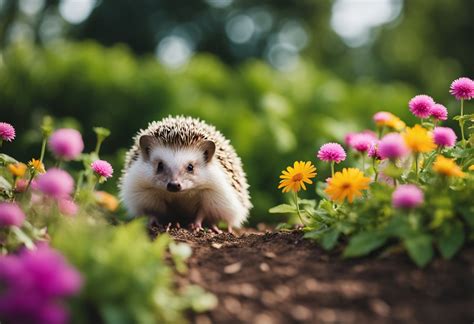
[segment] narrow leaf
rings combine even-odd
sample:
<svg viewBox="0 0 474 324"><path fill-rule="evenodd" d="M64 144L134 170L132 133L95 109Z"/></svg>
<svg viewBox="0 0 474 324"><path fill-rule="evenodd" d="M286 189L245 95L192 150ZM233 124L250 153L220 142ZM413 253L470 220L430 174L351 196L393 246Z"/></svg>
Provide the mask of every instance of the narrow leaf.
<svg viewBox="0 0 474 324"><path fill-rule="evenodd" d="M381 246L386 242L387 236L381 233L364 232L356 235L350 240L349 244L346 248L344 252L343 257L353 257L362 256L367 254Z"/></svg>
<svg viewBox="0 0 474 324"><path fill-rule="evenodd" d="M433 257L433 253L432 240L430 236L425 234L421 234L405 239L404 244L407 250L409 255L414 262L420 267L424 267Z"/></svg>
<svg viewBox="0 0 474 324"><path fill-rule="evenodd" d="M269 209L269 213L295 213L297 212L296 207L288 204L282 204Z"/></svg>

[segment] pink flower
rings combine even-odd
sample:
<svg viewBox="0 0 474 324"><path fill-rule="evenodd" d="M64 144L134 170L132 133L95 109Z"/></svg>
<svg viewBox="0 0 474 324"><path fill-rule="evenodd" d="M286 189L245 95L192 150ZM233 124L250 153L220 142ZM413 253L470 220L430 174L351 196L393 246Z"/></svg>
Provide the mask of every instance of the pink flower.
<svg viewBox="0 0 474 324"><path fill-rule="evenodd" d="M395 159L400 158L404 156L408 153L408 149L403 138L400 134L396 133L391 133L384 136L380 141L378 147L378 153L382 159Z"/></svg>
<svg viewBox="0 0 474 324"><path fill-rule="evenodd" d="M392 195L392 203L393 207L406 209L418 207L423 203L424 199L424 195L422 191L417 186L409 184L404 185L399 185Z"/></svg>
<svg viewBox="0 0 474 324"><path fill-rule="evenodd" d="M2 202L0 205L0 227L11 226L15 226L19 227L24 223L25 215L18 205L16 203Z"/></svg>
<svg viewBox="0 0 474 324"><path fill-rule="evenodd" d="M431 107L431 109L430 113L433 118L437 120L447 120L448 114L446 107L440 104L435 104L435 105Z"/></svg>
<svg viewBox="0 0 474 324"><path fill-rule="evenodd" d="M378 125L385 125L385 123L389 122L393 117L393 115L389 112L384 111L380 111L380 112L375 113L373 117L374 122Z"/></svg>
<svg viewBox="0 0 474 324"><path fill-rule="evenodd" d="M379 153L378 147L378 143L375 143L375 141L369 149L368 152L368 156L373 159L380 160L382 159Z"/></svg>
<svg viewBox="0 0 474 324"><path fill-rule="evenodd" d="M347 147L352 147L351 144L353 137L358 133L351 132L349 133L347 133L344 138L344 141Z"/></svg>
<svg viewBox="0 0 474 324"><path fill-rule="evenodd" d="M367 152L370 148L375 142L376 141L375 137L371 134L367 133L359 133L355 135L354 135L351 141L351 144L352 148L353 148L359 152Z"/></svg>
<svg viewBox="0 0 474 324"><path fill-rule="evenodd" d="M66 160L72 160L77 158L82 152L84 148L84 145L81 134L76 130L72 129L57 129L51 136L49 140L49 147L55 156L61 159Z"/></svg>
<svg viewBox="0 0 474 324"><path fill-rule="evenodd" d="M445 147L451 147L455 145L457 137L453 130L451 128L447 127L435 127L433 131L433 137L434 141L438 146Z"/></svg>
<svg viewBox="0 0 474 324"><path fill-rule="evenodd" d="M420 118L428 118L430 115L431 109L435 104L434 100L429 96L425 95L417 95L409 101L409 107L411 112L416 116Z"/></svg>
<svg viewBox="0 0 474 324"><path fill-rule="evenodd" d="M8 141L11 142L15 137L15 130L13 126L11 124L3 122L0 122L0 140L4 141Z"/></svg>
<svg viewBox="0 0 474 324"><path fill-rule="evenodd" d="M41 192L47 196L57 199L64 198L68 197L72 192L74 188L74 181L70 175L65 171L56 168L52 168L38 178L37 183L38 188Z"/></svg>
<svg viewBox="0 0 474 324"><path fill-rule="evenodd" d="M109 162L102 160L95 160L91 165L92 170L98 175L105 178L109 178L111 177L113 173L113 169Z"/></svg>
<svg viewBox="0 0 474 324"><path fill-rule="evenodd" d="M346 156L346 154L343 148L340 144L336 143L327 143L322 146L318 152L317 156L321 161L340 163L340 162L345 160Z"/></svg>
<svg viewBox="0 0 474 324"><path fill-rule="evenodd" d="M78 211L78 207L76 203L70 199L68 198L58 199L58 205L59 211L63 214L68 216L72 216L76 215Z"/></svg>
<svg viewBox="0 0 474 324"><path fill-rule="evenodd" d="M455 96L457 100L462 100L460 99L469 100L474 97L474 81L469 78L465 77L461 77L453 81L450 87L450 93Z"/></svg>

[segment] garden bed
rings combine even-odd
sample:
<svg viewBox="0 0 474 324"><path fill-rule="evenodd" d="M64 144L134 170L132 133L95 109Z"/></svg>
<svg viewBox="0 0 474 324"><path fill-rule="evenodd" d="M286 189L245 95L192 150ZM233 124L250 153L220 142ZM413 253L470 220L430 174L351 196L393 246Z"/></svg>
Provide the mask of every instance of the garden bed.
<svg viewBox="0 0 474 324"><path fill-rule="evenodd" d="M193 249L193 255L189 260L189 273L180 279L182 284L189 283L197 284L218 296L219 304L213 311L198 315L191 315L193 322L200 323L250 322L267 323L313 322L322 323L471 323L474 318L474 283L472 279L474 271L474 247L470 245L465 247L461 253L448 262L438 258L423 269L418 269L403 252L395 252L377 257L344 260L340 258L340 250L336 249L328 253L309 240L303 240L301 231L265 231L245 230L235 236L228 233L217 234L206 232L192 233L183 229L171 229L170 233L176 241L188 243ZM159 232L159 228L153 228L151 232L155 237Z"/></svg>

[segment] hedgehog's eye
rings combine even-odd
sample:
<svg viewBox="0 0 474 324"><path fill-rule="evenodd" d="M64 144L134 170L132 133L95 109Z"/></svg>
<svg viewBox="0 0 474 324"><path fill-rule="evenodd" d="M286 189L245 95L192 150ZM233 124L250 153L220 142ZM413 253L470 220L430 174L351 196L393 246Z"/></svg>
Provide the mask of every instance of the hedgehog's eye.
<svg viewBox="0 0 474 324"><path fill-rule="evenodd" d="M163 171L164 167L164 166L163 162L159 162L158 165L157 169L157 173L161 173Z"/></svg>
<svg viewBox="0 0 474 324"><path fill-rule="evenodd" d="M193 172L194 168L192 164L188 164L187 169L188 172L191 173Z"/></svg>

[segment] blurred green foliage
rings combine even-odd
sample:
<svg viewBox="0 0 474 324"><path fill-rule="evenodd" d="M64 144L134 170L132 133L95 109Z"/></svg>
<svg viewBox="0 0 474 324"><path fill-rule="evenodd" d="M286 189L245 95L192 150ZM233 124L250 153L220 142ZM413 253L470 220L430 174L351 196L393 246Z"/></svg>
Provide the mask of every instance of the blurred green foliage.
<svg viewBox="0 0 474 324"><path fill-rule="evenodd" d="M404 83L383 84L363 79L350 84L310 62L303 62L293 72L279 72L259 60L250 61L235 69L231 69L211 55L196 55L187 66L178 70L166 70L152 57L135 58L125 46L105 48L92 42L80 43L56 43L41 49L24 43L11 46L5 53L0 68L0 109L3 120L15 125L21 145L5 146L4 151L24 161L39 153L40 133L27 130L33 128L38 129L42 115L50 114L59 120L59 124L73 126L82 131L86 143L94 143L93 127L102 126L111 129L112 135L103 143L101 157L110 161L116 171L116 181L124 159L124 153L132 143L132 138L138 129L147 127L148 122L170 115L183 114L201 118L217 126L232 143L243 160L248 175L254 207L250 224L262 221L281 221L267 214L268 208L279 201L279 193L276 188L281 169L295 160L310 158L324 142L331 140L342 141L345 133L372 126L369 116L379 110L388 110L411 123L407 105L407 100L418 92ZM325 165L318 165L318 177L323 179L329 174ZM108 181L105 190L115 190L116 182ZM92 151L94 147L86 147L86 151Z"/></svg>

